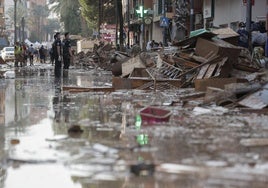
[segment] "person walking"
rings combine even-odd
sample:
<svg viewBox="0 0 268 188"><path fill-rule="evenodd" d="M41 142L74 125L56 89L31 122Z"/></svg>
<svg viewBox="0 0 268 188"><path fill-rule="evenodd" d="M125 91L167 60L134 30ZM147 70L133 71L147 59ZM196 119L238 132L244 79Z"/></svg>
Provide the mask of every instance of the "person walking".
<svg viewBox="0 0 268 188"><path fill-rule="evenodd" d="M40 61L41 63L45 63L45 50L43 44L39 50Z"/></svg>
<svg viewBox="0 0 268 188"><path fill-rule="evenodd" d="M33 44L31 44L28 50L29 59L30 63L30 67L31 66L35 65L33 64L34 52L35 51L33 47Z"/></svg>
<svg viewBox="0 0 268 188"><path fill-rule="evenodd" d="M53 50L53 54L55 61L54 73L57 78L61 77L61 73L62 61L61 55L62 55L61 53L62 43L60 39L60 34L61 33L57 32L54 37L55 40L54 41L52 45Z"/></svg>
<svg viewBox="0 0 268 188"><path fill-rule="evenodd" d="M28 52L27 46L24 42L21 47L22 48L22 52L23 60L22 66L27 66Z"/></svg>
<svg viewBox="0 0 268 188"><path fill-rule="evenodd" d="M63 41L63 61L64 65L63 69L65 70L69 69L71 59L73 55L71 45L71 41L69 37L69 32L66 32L65 35L65 37Z"/></svg>
<svg viewBox="0 0 268 188"><path fill-rule="evenodd" d="M18 63L21 62L21 57L22 51L21 46L19 42L16 42L15 45L14 49L15 61L15 67L18 67Z"/></svg>

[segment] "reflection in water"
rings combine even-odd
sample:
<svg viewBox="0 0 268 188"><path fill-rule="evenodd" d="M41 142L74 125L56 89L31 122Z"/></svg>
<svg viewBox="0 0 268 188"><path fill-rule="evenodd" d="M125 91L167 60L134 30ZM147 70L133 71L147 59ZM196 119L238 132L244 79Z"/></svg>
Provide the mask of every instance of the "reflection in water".
<svg viewBox="0 0 268 188"><path fill-rule="evenodd" d="M267 187L267 167L265 163L267 155L267 149L263 147L257 148L244 148L239 145L240 138L252 135L259 137L267 137L267 132L255 123L254 126L243 126L242 117L238 114L242 128L238 127L230 128L229 123L237 123L236 117L232 119L231 115L226 118L226 123L223 127L216 123L223 118L218 116L189 118L187 113L171 119L173 123L148 127L142 126L139 117L135 119L138 108L151 104L154 94L143 91L117 91L109 94L97 93L63 93L62 85L77 85L78 80L81 79L82 86L92 84L92 72L84 71L70 70L68 79L56 80L44 71L37 75L33 72L19 74L25 78L16 78L16 80L6 80L6 86L0 88L0 94L6 98L0 100L1 106L0 110L5 113L5 126L0 126L0 153L2 163L0 167L8 167L0 173L1 186L8 188L25 186L29 188L42 187L66 187L70 188L83 187L99 187L103 188L120 187L166 187L171 188L184 187L203 187L247 187L247 183L256 187ZM180 171L173 173L158 168L163 163L183 164L196 167L201 166L205 168L214 161L222 161L230 167L226 168L220 167L213 167L215 171L199 174L189 171L184 172ZM82 134L68 135L68 129L71 125L79 125L83 130ZM130 171L131 163L138 168L138 174L143 177L133 175ZM15 91L17 99L17 115L18 121L14 125L15 107ZM50 119L46 118L52 107L56 115ZM18 144L10 146L8 139L18 139ZM17 167L13 168L15 158L22 161ZM174 116L180 113L180 109L174 109ZM212 123L202 124L204 119ZM16 130L20 128L20 134L16 134ZM95 79L96 83L104 78ZM246 166L254 162L255 166ZM30 166L29 161L36 162ZM10 160L10 164L3 163ZM12 155L4 157L7 153ZM40 164L40 161L48 162ZM154 163L156 166L153 172Z"/></svg>
<svg viewBox="0 0 268 188"><path fill-rule="evenodd" d="M147 145L149 142L148 135L146 134L140 134L136 136L136 140L138 144L142 146L143 145Z"/></svg>
<svg viewBox="0 0 268 188"><path fill-rule="evenodd" d="M52 164L48 164L40 165L36 164L34 165L25 165L21 168L16 169L10 168L7 173L7 179L5 183L5 187L8 188L19 188L17 187L26 188L81 188L81 185L79 183L75 183L70 179L70 175L62 165Z"/></svg>
<svg viewBox="0 0 268 188"><path fill-rule="evenodd" d="M62 86L64 79L59 78L55 78L54 86L55 88L55 93L53 97L53 108L55 116L54 115L54 120L58 123L60 123L62 119L63 119L65 123L68 123L69 121L69 104L70 100L68 97L68 95L64 95L62 91Z"/></svg>
<svg viewBox="0 0 268 188"><path fill-rule="evenodd" d="M62 95L61 92L61 79L59 78L55 78L55 84L54 82L55 86L54 85L55 89L55 93L53 97L53 106L54 114L54 118L56 122L60 122L61 110L61 102L60 104Z"/></svg>
<svg viewBox="0 0 268 188"><path fill-rule="evenodd" d="M1 83L0 88L0 125L4 125L5 123L5 90L6 92L5 88L5 85L2 85Z"/></svg>

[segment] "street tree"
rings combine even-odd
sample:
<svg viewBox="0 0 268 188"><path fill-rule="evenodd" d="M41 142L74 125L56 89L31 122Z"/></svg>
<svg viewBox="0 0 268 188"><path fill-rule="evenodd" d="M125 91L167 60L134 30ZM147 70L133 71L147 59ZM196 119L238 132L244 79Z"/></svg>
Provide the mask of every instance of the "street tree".
<svg viewBox="0 0 268 188"><path fill-rule="evenodd" d="M31 16L29 19L30 22L32 27L30 29L31 32L30 39L35 40L41 41L45 41L47 39L46 34L44 31L44 29L46 21L45 21L49 15L49 10L47 6L48 5L35 5L31 11Z"/></svg>
<svg viewBox="0 0 268 188"><path fill-rule="evenodd" d="M64 27L64 30L69 32L72 34L81 34L81 25L80 8L79 10L80 6L78 0L50 0L49 2L52 6L50 10L55 13L59 16L60 22L62 22Z"/></svg>
<svg viewBox="0 0 268 188"><path fill-rule="evenodd" d="M15 7L10 7L7 11L8 18L9 20L9 24L13 25L13 27L16 21L16 30L17 32L17 28L21 28L22 24L22 19L23 17L26 21L28 17L27 12L27 8L25 2L21 0L22 1L17 1L16 4L16 12L14 8ZM27 25L27 21L25 24Z"/></svg>

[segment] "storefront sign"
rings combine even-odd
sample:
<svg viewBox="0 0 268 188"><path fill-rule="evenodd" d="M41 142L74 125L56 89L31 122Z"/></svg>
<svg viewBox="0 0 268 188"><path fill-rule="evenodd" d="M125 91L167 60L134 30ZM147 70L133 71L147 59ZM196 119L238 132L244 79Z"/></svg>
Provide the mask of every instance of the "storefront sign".
<svg viewBox="0 0 268 188"><path fill-rule="evenodd" d="M169 25L169 18L165 17L161 17L160 20L160 27L168 27Z"/></svg>
<svg viewBox="0 0 268 188"><path fill-rule="evenodd" d="M243 4L246 5L247 5L247 0L243 0ZM252 6L255 4L255 0L251 0Z"/></svg>

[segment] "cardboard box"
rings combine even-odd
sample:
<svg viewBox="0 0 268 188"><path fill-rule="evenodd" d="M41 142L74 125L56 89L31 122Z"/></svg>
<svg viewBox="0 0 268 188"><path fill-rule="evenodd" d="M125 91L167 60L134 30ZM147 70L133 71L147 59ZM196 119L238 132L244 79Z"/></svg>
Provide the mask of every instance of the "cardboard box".
<svg viewBox="0 0 268 188"><path fill-rule="evenodd" d="M217 36L218 38L223 40L233 45L238 46L238 44L239 34L230 28L223 28L219 29L216 29L211 32L218 35Z"/></svg>
<svg viewBox="0 0 268 188"><path fill-rule="evenodd" d="M241 49L238 47L231 44L220 39L215 39L209 40L201 38L198 38L197 40L195 53L200 56L205 57L211 52L212 52L223 57L228 57L229 61L237 60L239 56Z"/></svg>
<svg viewBox="0 0 268 188"><path fill-rule="evenodd" d="M212 52L221 57L227 57L228 59L227 61L222 68L220 77L229 77L232 70L233 66L238 60L241 50L242 49L238 47L231 44L220 39L215 39L209 40L201 38L198 38L196 45L196 48L195 53L200 56L202 57L206 57L208 54Z"/></svg>

